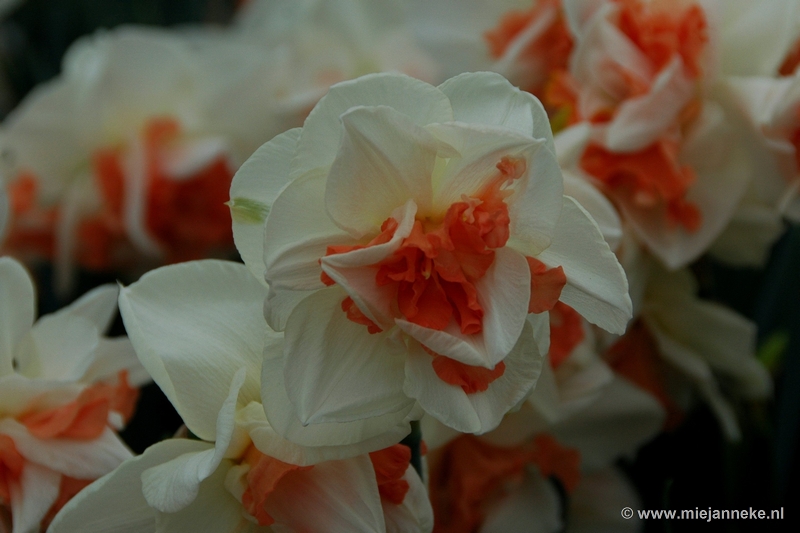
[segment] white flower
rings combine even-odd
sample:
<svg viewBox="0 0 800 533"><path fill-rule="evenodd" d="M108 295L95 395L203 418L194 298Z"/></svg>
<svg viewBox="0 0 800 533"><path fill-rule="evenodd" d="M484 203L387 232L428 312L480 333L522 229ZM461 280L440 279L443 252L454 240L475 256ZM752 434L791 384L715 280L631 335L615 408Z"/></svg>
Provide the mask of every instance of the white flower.
<svg viewBox="0 0 800 533"><path fill-rule="evenodd" d="M112 470L130 456L130 452L114 431L123 427L135 406L137 391L128 384L140 385L149 379L138 364L128 339L109 339L102 337L116 310L117 287L104 285L92 291L67 308L43 317L34 324L35 300L33 283L21 265L10 258L0 258L0 505L9 509L14 533L38 532L47 514L55 511L80 487Z"/></svg>
<svg viewBox="0 0 800 533"><path fill-rule="evenodd" d="M719 33L727 28L717 19L715 10L690 1L668 6L662 2L621 3L612 1L590 3L580 0L565 0L564 6L577 39L570 65L570 74L574 78L576 93L575 109L581 119L592 122L591 134L579 165L615 200L639 237L670 268L682 267L705 251L729 223L751 179L756 176L759 151L747 137L746 127L719 82L724 71L719 61L733 54ZM656 26L647 24L658 19L664 38L684 32L673 48L648 45ZM776 10L769 13L777 20L784 14Z"/></svg>
<svg viewBox="0 0 800 533"><path fill-rule="evenodd" d="M295 116L299 125L311 109L333 84L373 72L400 72L432 83L440 80L437 64L419 48L405 22L408 9L403 3L389 0L252 0L240 11L233 29L233 35L257 47L270 67L270 76L265 81L267 86L258 88L268 93L270 108L286 116Z"/></svg>
<svg viewBox="0 0 800 533"><path fill-rule="evenodd" d="M766 399L772 394L772 383L769 373L755 357L756 325L723 305L700 299L697 295L697 285L690 271L686 269L668 273L651 257L645 254L633 260L624 259L628 271L639 270L630 276L638 317L606 358L612 367L627 366L632 369L631 379L637 379L637 372L659 390L651 390L669 411L671 425L688 407L686 400L694 391L706 402L719 421L723 433L729 440L738 440L741 434L736 414L727 396L739 397L749 401Z"/></svg>
<svg viewBox="0 0 800 533"><path fill-rule="evenodd" d="M407 531L430 531L432 519L422 483L401 453L405 446L367 455L352 447L312 449L290 443L277 435L268 424L260 401L262 353L280 351L283 336L268 329L259 312L267 290L240 264L206 260L162 268L146 274L140 281L121 291L120 304L125 323L140 359L199 440L175 439L159 443L82 492L54 521L51 531L107 531L114 527L156 532L207 531L355 531L364 532ZM399 491L383 490L385 482L399 484ZM389 443L375 448L394 445L400 437L389 435Z"/></svg>
<svg viewBox="0 0 800 533"><path fill-rule="evenodd" d="M55 261L60 289L68 287L75 264L91 269L137 269L158 263L205 257L212 253L223 253L232 249L228 213L223 204L234 170L256 147L282 129L272 129L239 112L242 106L252 107L251 93L237 94L232 89L267 75L250 47L220 42L197 33L186 36L153 29L128 27L83 38L67 51L61 76L36 88L6 119L0 132L11 196L21 200L10 229L9 248L19 255L42 256Z"/></svg>
<svg viewBox="0 0 800 533"><path fill-rule="evenodd" d="M630 310L625 277L594 222L574 200L562 196L563 186L546 117L538 101L495 74L481 73L457 76L437 88L401 75L371 75L335 86L309 116L303 129L289 131L263 146L239 171L231 188L234 237L247 266L271 285L264 312L270 325L287 333L283 369L287 394L295 408L297 420L277 422L265 406L277 430L287 435L291 426L384 418L374 426L377 434L404 419L418 404L447 424L467 432L487 432L530 391L540 370L543 347L537 347L532 332L559 298L594 323L612 331L623 332Z"/></svg>

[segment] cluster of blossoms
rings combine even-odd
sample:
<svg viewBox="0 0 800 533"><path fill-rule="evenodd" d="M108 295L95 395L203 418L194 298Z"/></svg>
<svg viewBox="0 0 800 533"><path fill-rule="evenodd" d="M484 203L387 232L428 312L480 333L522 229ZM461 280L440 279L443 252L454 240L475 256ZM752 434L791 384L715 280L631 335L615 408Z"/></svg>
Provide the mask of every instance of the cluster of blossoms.
<svg viewBox="0 0 800 533"><path fill-rule="evenodd" d="M250 0L227 30L125 28L81 39L66 55L61 76L35 90L0 126L0 245L3 252L33 264L52 261L60 294L69 294L78 268L139 280L122 288L102 286L34 325L34 285L18 261L4 256L0 266L0 532L51 532L465 532L564 531L639 530L615 513L639 498L615 464L658 434L676 427L697 398L707 402L729 440L741 438L735 402L769 398L772 379L755 357L754 324L718 303L700 299L690 264L706 254L734 265L761 266L787 219L800 221L800 5L790 0L443 0ZM133 413L138 387L152 378L180 415L191 437L165 439L135 458L116 435ZM118 303L128 339L103 338ZM413 429L417 442L399 444Z"/></svg>

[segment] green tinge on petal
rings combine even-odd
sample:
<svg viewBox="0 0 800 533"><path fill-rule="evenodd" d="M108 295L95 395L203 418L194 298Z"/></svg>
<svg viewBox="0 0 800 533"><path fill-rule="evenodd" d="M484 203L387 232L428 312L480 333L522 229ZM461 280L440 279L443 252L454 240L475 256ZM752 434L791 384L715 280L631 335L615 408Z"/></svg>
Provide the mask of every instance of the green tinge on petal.
<svg viewBox="0 0 800 533"><path fill-rule="evenodd" d="M227 204L230 208L233 220L238 223L247 224L262 224L266 220L271 207L255 200L240 197L238 198L232 198Z"/></svg>

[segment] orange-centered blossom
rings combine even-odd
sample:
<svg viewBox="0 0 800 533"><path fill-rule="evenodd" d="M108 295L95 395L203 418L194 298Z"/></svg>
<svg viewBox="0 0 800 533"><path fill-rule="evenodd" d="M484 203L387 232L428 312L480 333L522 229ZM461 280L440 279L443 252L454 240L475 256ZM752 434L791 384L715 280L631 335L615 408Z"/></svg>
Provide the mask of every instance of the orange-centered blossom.
<svg viewBox="0 0 800 533"><path fill-rule="evenodd" d="M496 166L498 174L473 196L462 195L462 200L451 204L442 219L416 218L410 234L393 254L379 263L375 280L378 287L391 286L394 290L393 307L405 319L420 326L442 331L454 320L462 333L468 335L482 333L484 312L475 284L484 276L495 260L495 249L504 247L509 237L509 211L505 200L513 193L506 186L522 176L526 170L525 160L505 156ZM460 386L468 394L486 390L489 384L503 374L505 365L501 362L492 369L470 366L425 349L434 356L434 368L439 378L450 384ZM561 267L549 269L535 258L527 257L531 278L529 312L539 313L553 309L567 280ZM340 254L390 242L399 224L391 216L381 225L381 233L365 245L328 246L326 255ZM383 331L359 310L352 298L348 297L342 303L342 308L350 320L366 326L370 334ZM320 278L327 286L335 281L323 271Z"/></svg>
<svg viewBox="0 0 800 533"><path fill-rule="evenodd" d="M144 228L164 252L166 262L170 263L203 258L215 251L229 249L233 246L229 210L225 205L234 171L224 156L218 157L192 175L177 179L167 174L162 163L162 153L181 137L182 131L178 121L169 117L151 118L142 129L146 173L144 189ZM97 211L82 218L78 223L76 259L80 265L93 270L106 270L130 265L137 257L125 228L126 172L124 161L126 145L121 144L102 147L92 152L90 163L101 205ZM50 258L56 254L54 234L63 214L58 207L42 208L40 203L38 178L30 172L22 172L9 186L14 218L7 245L9 250L35 254Z"/></svg>

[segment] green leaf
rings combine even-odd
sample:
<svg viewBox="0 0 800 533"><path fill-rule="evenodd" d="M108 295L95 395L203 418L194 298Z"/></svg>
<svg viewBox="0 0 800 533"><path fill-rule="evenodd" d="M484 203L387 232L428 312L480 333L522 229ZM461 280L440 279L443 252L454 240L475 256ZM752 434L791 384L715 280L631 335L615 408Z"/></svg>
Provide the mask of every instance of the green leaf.
<svg viewBox="0 0 800 533"><path fill-rule="evenodd" d="M780 365L790 339L789 332L784 330L777 330L768 336L758 350L757 357L771 373Z"/></svg>

